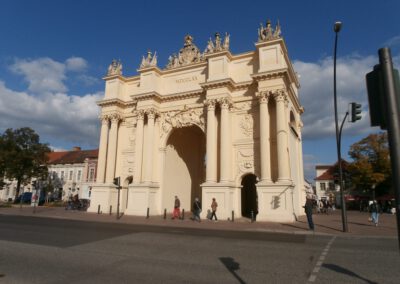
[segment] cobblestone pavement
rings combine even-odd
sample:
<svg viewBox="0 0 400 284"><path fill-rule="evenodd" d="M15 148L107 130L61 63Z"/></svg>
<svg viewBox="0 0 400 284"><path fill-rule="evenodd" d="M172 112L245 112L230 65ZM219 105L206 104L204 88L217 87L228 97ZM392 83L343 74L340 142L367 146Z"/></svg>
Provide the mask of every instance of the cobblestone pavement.
<svg viewBox="0 0 400 284"><path fill-rule="evenodd" d="M203 219L201 223L193 222L190 218L191 214L185 213L185 220L172 220L170 213L165 220L162 216L139 217L137 216L123 216L117 220L116 215L90 213L74 210L65 210L64 207L53 207L41 206L34 209L30 206L25 206L13 205L13 207L0 207L0 214L7 215L18 215L66 219L83 221L106 222L110 222L130 224L144 224L157 226L178 227L185 227L211 229L222 230L237 230L254 231L277 232L293 234L320 234L348 236L375 236L397 238L397 233L396 216L389 214L380 214L379 222L379 226L375 227L372 223L368 221L369 214L365 212L351 211L347 211L347 215L349 232L345 233L342 232L342 226L341 211L337 210L329 214L314 214L313 218L315 225L315 232L308 230L307 220L305 216L300 216L296 222L288 223L261 222L257 221L252 223L249 219L238 218L233 222L226 220L220 220L216 222Z"/></svg>

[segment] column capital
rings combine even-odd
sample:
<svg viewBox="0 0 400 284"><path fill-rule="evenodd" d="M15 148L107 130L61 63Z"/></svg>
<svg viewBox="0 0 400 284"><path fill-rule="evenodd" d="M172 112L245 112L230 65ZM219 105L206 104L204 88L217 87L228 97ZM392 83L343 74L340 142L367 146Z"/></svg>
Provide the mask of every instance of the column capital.
<svg viewBox="0 0 400 284"><path fill-rule="evenodd" d="M217 103L216 99L207 99L204 101L204 105L207 106L208 110L211 111L215 110L216 103Z"/></svg>
<svg viewBox="0 0 400 284"><path fill-rule="evenodd" d="M281 90L276 90L273 95L274 98L276 102L287 101L287 96L288 98L287 92L283 89L279 89Z"/></svg>
<svg viewBox="0 0 400 284"><path fill-rule="evenodd" d="M112 113L114 114L110 114L109 119L111 120L112 124L115 124L122 120L122 119L121 115L117 113Z"/></svg>
<svg viewBox="0 0 400 284"><path fill-rule="evenodd" d="M109 115L100 115L99 118L101 121L101 123L107 125L110 119Z"/></svg>
<svg viewBox="0 0 400 284"><path fill-rule="evenodd" d="M219 106L220 104L221 109L228 109L233 106L233 104L232 100L228 97L222 97L224 98L219 98L218 100Z"/></svg>
<svg viewBox="0 0 400 284"><path fill-rule="evenodd" d="M270 91L258 91L260 92L256 92L255 95L259 100L260 105L261 104L265 103L267 104L269 100L272 95L272 92Z"/></svg>
<svg viewBox="0 0 400 284"><path fill-rule="evenodd" d="M137 118L137 120L144 120L145 111L143 110L136 110L134 113L134 114Z"/></svg>
<svg viewBox="0 0 400 284"><path fill-rule="evenodd" d="M157 110L153 108L148 108L150 109L146 109L145 112L149 120L150 119L155 119L158 115L158 114Z"/></svg>

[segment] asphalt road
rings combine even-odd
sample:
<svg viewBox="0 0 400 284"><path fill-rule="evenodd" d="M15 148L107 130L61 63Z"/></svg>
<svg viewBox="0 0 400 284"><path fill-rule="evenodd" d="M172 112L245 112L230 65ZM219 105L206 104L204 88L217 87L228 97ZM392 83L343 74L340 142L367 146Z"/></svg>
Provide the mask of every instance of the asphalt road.
<svg viewBox="0 0 400 284"><path fill-rule="evenodd" d="M175 283L379 283L400 283L400 257L396 238L349 237L314 235L303 235L263 232L212 230L109 223L88 222L43 218L0 215L0 283Z"/></svg>

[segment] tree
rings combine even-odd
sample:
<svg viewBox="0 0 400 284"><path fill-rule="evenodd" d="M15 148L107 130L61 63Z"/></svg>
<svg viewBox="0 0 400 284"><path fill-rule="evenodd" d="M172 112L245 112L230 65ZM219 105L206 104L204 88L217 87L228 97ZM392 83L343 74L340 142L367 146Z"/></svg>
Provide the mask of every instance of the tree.
<svg viewBox="0 0 400 284"><path fill-rule="evenodd" d="M27 184L33 177L41 179L45 179L47 177L48 171L46 163L48 159L48 154L50 150L47 144L43 144L39 142L39 136L30 128L27 127L14 130L8 128L0 137L0 167L3 172L3 176L8 179L17 181L16 198L19 195L21 184Z"/></svg>
<svg viewBox="0 0 400 284"><path fill-rule="evenodd" d="M389 149L387 137L387 133L383 132L382 133L372 134L351 146L349 153L350 157L354 160L349 166L349 171L351 175L353 185L358 189L365 190L375 190L377 195L382 195L388 193L391 189L391 171Z"/></svg>

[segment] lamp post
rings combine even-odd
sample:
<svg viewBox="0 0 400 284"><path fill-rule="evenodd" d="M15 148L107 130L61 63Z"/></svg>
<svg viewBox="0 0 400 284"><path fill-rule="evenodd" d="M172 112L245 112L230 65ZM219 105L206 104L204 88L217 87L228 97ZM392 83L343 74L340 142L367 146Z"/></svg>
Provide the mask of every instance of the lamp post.
<svg viewBox="0 0 400 284"><path fill-rule="evenodd" d="M335 36L334 55L334 101L335 123L336 136L337 152L338 159L339 175L339 184L340 188L342 220L343 232L347 232L348 230L347 223L346 208L344 195L343 190L343 178L341 152L341 136L339 130L338 121L337 102L336 79L336 62L337 46L338 34L341 29L342 23L338 21L339 22L335 22L334 27Z"/></svg>

